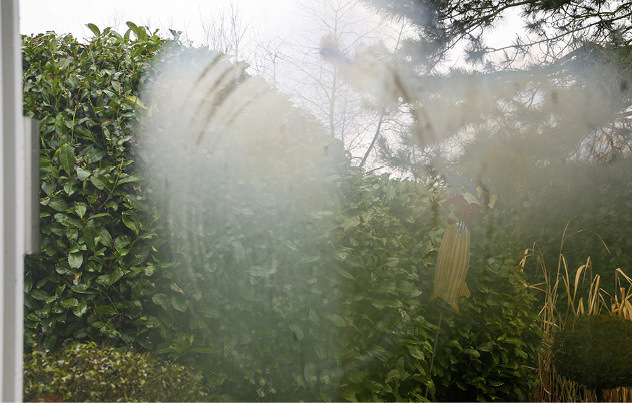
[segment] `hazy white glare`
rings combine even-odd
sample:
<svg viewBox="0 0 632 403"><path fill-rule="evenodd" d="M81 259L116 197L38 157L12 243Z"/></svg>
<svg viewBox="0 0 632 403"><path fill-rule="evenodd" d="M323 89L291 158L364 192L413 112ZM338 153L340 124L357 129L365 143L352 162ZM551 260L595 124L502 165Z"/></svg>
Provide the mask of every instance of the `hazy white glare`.
<svg viewBox="0 0 632 403"><path fill-rule="evenodd" d="M297 373L322 381L309 385L314 388L305 395L311 399L333 399L338 371L336 364L336 329L319 326L318 316L337 313L339 295L331 234L331 219L336 208L337 167L348 162L340 143L329 137L316 119L294 107L285 95L269 87L263 79L246 75L244 65L233 64L220 54L175 48L155 64L155 72L147 76L142 99L147 108L139 143L139 152L145 163L148 191L169 232L171 260L175 260L173 278L189 302L180 330L192 333L196 349L207 352L213 359L199 358L212 370L247 376L250 367L274 369L281 372L280 379L289 379ZM270 389L276 398L289 400L292 392L278 385Z"/></svg>
<svg viewBox="0 0 632 403"><path fill-rule="evenodd" d="M411 123L409 129L417 141L417 149L435 157L434 161L422 161L446 177L457 173L469 179L495 179L503 176L503 187L516 189L529 173L522 168L511 177L507 176L513 166L539 166L552 163L564 163L571 157L589 158L585 145L605 141L603 130L617 120L620 97L625 95L628 79L615 64L600 64L599 59L587 63L580 58L566 63L563 67L535 68L523 71L496 72L484 74L453 71L448 74L419 75L413 62L396 58L398 54L374 47L359 50L352 61L337 54L325 53L329 61L338 67L348 83L375 96L387 108L393 109L397 104L406 106ZM396 139L392 137L385 141L395 148ZM458 161L457 166L448 169L447 165Z"/></svg>
<svg viewBox="0 0 632 403"><path fill-rule="evenodd" d="M149 174L169 183L169 198L187 197L186 193L196 190L190 188L190 180L199 181L199 176L191 176L193 170L209 176L209 180L241 181L253 175L278 183L291 180L283 177L281 169L292 173L292 183L282 184L286 187L301 183L301 192L293 192L297 198L309 198L311 203L326 201L312 178L321 176L328 165L326 152L332 140L326 137L321 125L293 106L285 95L273 89L260 77L246 75L244 63L233 64L223 55L215 54L215 58L204 61L197 59L187 60L188 56L167 54L158 65L158 79L144 90L142 98L149 109L141 138L143 150L148 153L152 170Z"/></svg>

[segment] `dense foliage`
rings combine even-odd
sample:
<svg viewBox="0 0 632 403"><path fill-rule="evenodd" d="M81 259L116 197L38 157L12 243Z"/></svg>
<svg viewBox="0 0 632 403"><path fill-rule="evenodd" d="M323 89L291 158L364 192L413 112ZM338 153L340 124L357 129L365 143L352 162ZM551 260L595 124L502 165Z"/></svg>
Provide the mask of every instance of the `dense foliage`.
<svg viewBox="0 0 632 403"><path fill-rule="evenodd" d="M31 401L86 401L205 401L211 399L202 381L203 377L199 371L171 363L160 362L147 353L143 354L123 352L113 348L100 347L93 343L72 344L53 351L37 347L25 356L24 373L24 401Z"/></svg>
<svg viewBox="0 0 632 403"><path fill-rule="evenodd" d="M124 35L92 27L95 36L86 44L50 33L24 39L25 113L42 121L42 253L29 257L25 289L27 342L38 340L55 349L64 339L103 341L151 350L158 355L202 368L208 385L219 399L262 400L474 400L528 400L536 381L535 366L538 338L532 297L527 292L516 256L500 229L508 217L499 210L472 231L472 260L467 280L472 296L458 302L462 312L458 315L438 301L429 301L436 258L446 220L440 208L446 192L435 182L425 184L369 174L350 166L339 144L324 136L314 121L286 105L281 112L292 123L270 133L262 122L238 148L235 160L216 160L191 150L191 161L205 157L203 165L174 163L166 169L189 169L182 181L190 192L179 206L148 195L162 193L160 182L143 174L159 162L136 147L139 117L161 112L160 105L144 104L137 98L142 81L160 82L148 63L168 42L129 23L130 30ZM193 52L195 61L214 59L205 49L186 49L174 42L176 58ZM245 75L232 84L244 86Z"/></svg>
<svg viewBox="0 0 632 403"><path fill-rule="evenodd" d="M615 292L614 269L620 268L627 272L632 262L632 240L629 229L632 224L632 182L629 177L631 159L625 159L606 164L592 163L575 163L539 168L535 176L516 193L511 201L512 217L505 231L515 242L517 248L527 248L535 242L545 255L546 264L550 271L557 267L561 245L569 269L578 267L586 263L586 257L590 257L594 273L600 275L602 287L609 293ZM535 284L540 275L534 264L526 268L528 276ZM590 283L583 279L580 285L580 296L587 297ZM560 206L554 210L551 206Z"/></svg>
<svg viewBox="0 0 632 403"><path fill-rule="evenodd" d="M442 302L430 300L437 252L446 223L438 205L443 195L431 184L426 188L415 182L393 180L386 176L357 178L350 190L345 205L345 218L338 228L337 239L346 255L340 265L351 276L344 282L341 303L347 313L348 327L343 333L358 344L355 349L344 353L356 365L345 383L345 396L363 400L420 400L425 397L448 401L477 400L515 400L528 399L535 381L535 374L529 368L534 362L538 341L538 331L534 325L533 300L523 285L513 257L503 246L503 235L495 227L495 216L472 230L472 248L471 265L467 280L472 296L458 302L462 313L457 315ZM433 361L433 348L438 331L438 339Z"/></svg>
<svg viewBox="0 0 632 403"><path fill-rule="evenodd" d="M144 313L154 272L159 265L154 256L162 241L156 237L152 215L144 210L138 176L134 172L134 159L131 149L134 139L136 97L142 77L151 59L162 47L165 41L140 29L138 39L130 39L131 29L123 37L108 29L84 45L71 36L58 37L52 32L24 38L23 55L24 77L24 114L39 119L41 128L41 253L28 258L25 281L26 337L28 342L38 341L53 346L67 338L96 340L106 338L130 344L142 343L142 334L154 325L151 318Z"/></svg>

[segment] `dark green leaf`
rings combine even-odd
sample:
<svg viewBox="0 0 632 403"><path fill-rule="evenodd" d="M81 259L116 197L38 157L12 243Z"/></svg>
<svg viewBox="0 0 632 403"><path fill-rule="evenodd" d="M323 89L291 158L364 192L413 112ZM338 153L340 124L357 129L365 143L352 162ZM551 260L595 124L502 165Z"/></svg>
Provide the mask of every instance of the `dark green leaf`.
<svg viewBox="0 0 632 403"><path fill-rule="evenodd" d="M124 216L123 215L122 220L125 226L134 231L137 235L140 229L139 224L128 216Z"/></svg>
<svg viewBox="0 0 632 403"><path fill-rule="evenodd" d="M61 301L61 303L62 307L67 308L78 307L79 305L79 301L75 298L71 298Z"/></svg>
<svg viewBox="0 0 632 403"><path fill-rule="evenodd" d="M80 167L76 167L77 176L81 181L85 180L90 176L90 172Z"/></svg>
<svg viewBox="0 0 632 403"><path fill-rule="evenodd" d="M68 256L68 262L71 268L80 268L83 262L83 255L79 253L70 253Z"/></svg>
<svg viewBox="0 0 632 403"><path fill-rule="evenodd" d="M64 212L68 209L68 205L66 201L60 197L52 197L47 205L57 211Z"/></svg>
<svg viewBox="0 0 632 403"><path fill-rule="evenodd" d="M187 308L183 298L176 295L175 295L171 297L171 306L175 309L180 312L186 312Z"/></svg>
<svg viewBox="0 0 632 403"><path fill-rule="evenodd" d="M87 208L85 204L83 203L79 203L75 205L75 210L78 216L79 216L82 220L87 210Z"/></svg>
<svg viewBox="0 0 632 403"><path fill-rule="evenodd" d="M99 36L101 33L99 29L96 25L92 23L88 23L87 25L86 23L86 27L88 27L95 36Z"/></svg>
<svg viewBox="0 0 632 403"><path fill-rule="evenodd" d="M106 183L108 183L104 181L104 177L96 177L92 176L91 178L90 176L90 180L95 187L100 190L111 190L107 187Z"/></svg>
<svg viewBox="0 0 632 403"><path fill-rule="evenodd" d="M68 143L64 143L59 150L60 156L59 155L61 166L64 170L69 176L74 174L74 167L76 158L74 152L74 147Z"/></svg>
<svg viewBox="0 0 632 403"><path fill-rule="evenodd" d="M85 299L80 299L82 300L79 300L77 305L73 307L72 311L75 316L79 317L83 316L86 313L87 309L87 304Z"/></svg>

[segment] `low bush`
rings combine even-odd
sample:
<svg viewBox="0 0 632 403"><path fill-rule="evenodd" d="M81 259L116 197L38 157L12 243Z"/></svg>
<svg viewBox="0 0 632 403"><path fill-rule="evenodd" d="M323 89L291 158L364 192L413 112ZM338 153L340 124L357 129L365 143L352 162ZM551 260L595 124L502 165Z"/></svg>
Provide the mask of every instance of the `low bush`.
<svg viewBox="0 0 632 403"><path fill-rule="evenodd" d="M24 401L36 401L40 399L64 401L206 401L211 400L207 390L204 385L202 374L193 369L171 363L161 362L150 355L123 351L114 348L100 347L93 343L69 345L53 352L37 346L24 357Z"/></svg>
<svg viewBox="0 0 632 403"><path fill-rule="evenodd" d="M554 364L558 373L591 389L610 389L624 386L632 388L632 321L622 317L611 315L582 315L571 321L556 335L553 349L554 353Z"/></svg>

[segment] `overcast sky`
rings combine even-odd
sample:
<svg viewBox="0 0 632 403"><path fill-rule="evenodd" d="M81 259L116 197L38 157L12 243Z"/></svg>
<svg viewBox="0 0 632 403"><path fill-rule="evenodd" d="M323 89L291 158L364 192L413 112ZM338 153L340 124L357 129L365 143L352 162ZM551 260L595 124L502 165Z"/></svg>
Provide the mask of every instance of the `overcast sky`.
<svg viewBox="0 0 632 403"><path fill-rule="evenodd" d="M86 27L86 23L94 23L99 27L114 26L120 33L126 30L125 22L129 21L155 29L159 29L167 35L168 29L172 28L185 33L184 39L192 40L195 45L204 44L202 26L204 20L209 20L220 11L230 7L231 1L236 4L243 17L243 22L248 25L249 31L268 38L278 37L283 38L304 34L309 28L301 17L304 13L299 5L307 1L317 2L318 0L88 0L19 0L20 8L20 30L22 34L42 33L51 30L59 34L71 33L79 39L90 37L91 33ZM501 46L512 40L521 23L517 13L498 25L495 35L488 36L489 45Z"/></svg>
<svg viewBox="0 0 632 403"><path fill-rule="evenodd" d="M92 22L101 28L121 23L120 29L124 30L124 23L128 21L164 30L169 27L186 32L187 36L194 41L200 40L202 20L212 15L223 7L228 8L231 0L57 0L20 0L20 29L23 34L41 33L51 30L59 34L70 33L80 38L90 36L90 32L84 25ZM248 22L261 33L274 34L278 33L285 34L298 27L297 8L298 0L237 0L239 8Z"/></svg>

